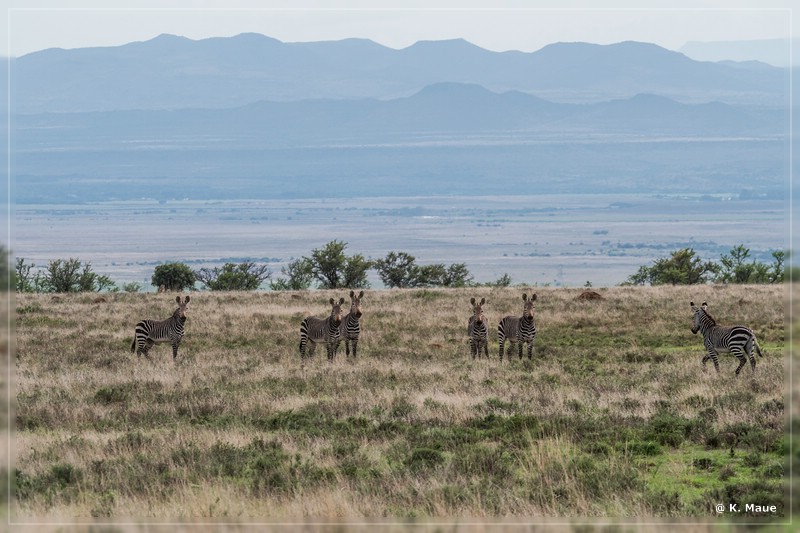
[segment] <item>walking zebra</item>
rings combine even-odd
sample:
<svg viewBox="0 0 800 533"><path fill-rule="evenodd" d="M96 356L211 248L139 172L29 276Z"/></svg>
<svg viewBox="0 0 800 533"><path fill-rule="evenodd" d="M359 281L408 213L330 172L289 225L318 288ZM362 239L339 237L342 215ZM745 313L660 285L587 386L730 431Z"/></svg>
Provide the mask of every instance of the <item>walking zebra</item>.
<svg viewBox="0 0 800 533"><path fill-rule="evenodd" d="M304 359L306 355L306 345L310 342L309 356L313 356L316 343L325 343L326 345L328 359L331 360L335 357L335 349L339 341L340 331L340 327L342 316L341 305L345 302L344 298L340 298L338 303L331 297L329 301L332 308L330 314L327 318L323 319L311 316L305 318L302 322L300 328L300 348L301 359Z"/></svg>
<svg viewBox="0 0 800 533"><path fill-rule="evenodd" d="M505 340L509 340L509 347L508 358L511 359L512 352L511 350L513 343L517 342L519 358L522 359L523 343L527 342L528 352L528 358L532 360L532 354L533 342L537 332L534 320L534 302L537 298L537 294L533 294L529 300L527 294L523 293L522 297L523 301L523 312L521 317L513 316L510 315L503 318L498 325L498 334L499 352L500 360L503 360Z"/></svg>
<svg viewBox="0 0 800 533"><path fill-rule="evenodd" d="M480 302L476 304L476 300L473 296L470 301L473 307L473 315L469 317L467 332L469 339L471 352L473 359L477 356L480 356L481 346L485 355L488 359L488 329L486 325L486 319L482 307L485 303L485 298L482 298Z"/></svg>
<svg viewBox="0 0 800 533"><path fill-rule="evenodd" d="M691 331L695 335L699 330L703 336L706 353L702 359L704 368L709 358L713 361L715 369L719 372L718 352L730 352L738 358L739 364L735 372L737 377L749 358L752 371L755 371L756 362L753 353L754 346L759 357L763 357L761 350L754 333L750 328L741 325L729 326L720 326L707 310L707 305L706 301L699 308L692 302L689 302L694 313Z"/></svg>
<svg viewBox="0 0 800 533"><path fill-rule="evenodd" d="M357 353L357 346L360 333L360 318L362 317L361 304L361 300L365 294L363 290L356 296L352 289L349 294L351 299L351 305L349 313L345 315L340 324L340 339L344 340L346 355L350 356L350 345L352 344L353 357L355 358ZM338 350L339 343L337 343L335 351Z"/></svg>
<svg viewBox="0 0 800 533"><path fill-rule="evenodd" d="M186 309L191 297L187 295L182 303L180 296L176 296L176 302L179 306L168 319L159 321L148 319L138 322L135 327L135 333L130 352L136 352L138 356L143 355L149 359L148 351L157 343L172 342L173 360L177 358L178 348L184 334L184 324L186 320Z"/></svg>

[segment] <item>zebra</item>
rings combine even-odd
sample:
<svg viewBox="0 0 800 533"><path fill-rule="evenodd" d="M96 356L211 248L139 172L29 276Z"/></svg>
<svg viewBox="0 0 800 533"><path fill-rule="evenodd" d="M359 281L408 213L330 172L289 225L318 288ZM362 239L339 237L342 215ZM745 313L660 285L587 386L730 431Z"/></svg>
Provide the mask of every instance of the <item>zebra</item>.
<svg viewBox="0 0 800 533"><path fill-rule="evenodd" d="M345 315L340 324L340 339L344 340L346 355L350 356L350 346L352 343L352 350L354 359L357 353L357 346L360 333L360 319L362 316L361 305L361 301L364 295L363 290L356 296L352 289L349 294L351 299L351 305L349 313ZM338 341L335 350L338 351Z"/></svg>
<svg viewBox="0 0 800 533"><path fill-rule="evenodd" d="M753 353L754 346L759 357L763 357L761 350L754 333L750 328L741 325L729 326L720 326L707 310L707 303L703 302L702 307L697 307L693 302L689 302L694 313L691 331L695 335L699 330L703 336L706 353L702 359L703 368L709 359L713 361L715 369L719 372L718 352L728 352L734 354L740 362L735 373L737 377L749 358L752 372L755 371L756 362Z"/></svg>
<svg viewBox="0 0 800 533"><path fill-rule="evenodd" d="M533 344L537 331L534 321L534 302L537 298L537 294L532 294L530 300L525 292L522 297L524 303L522 317L508 315L499 322L497 331L498 337L500 360L503 360L505 341L509 340L509 347L508 358L511 359L511 350L513 343L517 342L519 359L522 359L523 343L527 342L528 352L528 360L532 359L532 352Z"/></svg>
<svg viewBox="0 0 800 533"><path fill-rule="evenodd" d="M488 329L486 325L486 318L483 312L483 306L486 301L483 297L480 302L476 303L474 296L470 301L473 307L473 314L469 319L467 329L472 357L480 356L481 346L487 359L488 357Z"/></svg>
<svg viewBox="0 0 800 533"><path fill-rule="evenodd" d="M186 309L191 297L187 295L182 303L180 296L176 296L176 302L179 306L168 319L159 321L148 319L138 322L135 327L135 333L130 352L135 352L139 356L143 355L149 359L148 352L153 345L157 343L172 342L173 361L177 358L178 348L184 334L184 324L186 320Z"/></svg>
<svg viewBox="0 0 800 533"><path fill-rule="evenodd" d="M327 318L323 319L311 316L305 318L302 322L300 328L300 343L299 347L301 359L304 359L306 355L306 346L310 340L311 344L309 351L309 356L313 356L316 343L325 343L326 345L328 359L331 360L335 357L335 349L339 341L340 331L340 327L342 316L341 305L345 302L344 298L340 298L338 303L331 297L329 301L332 308L330 314Z"/></svg>

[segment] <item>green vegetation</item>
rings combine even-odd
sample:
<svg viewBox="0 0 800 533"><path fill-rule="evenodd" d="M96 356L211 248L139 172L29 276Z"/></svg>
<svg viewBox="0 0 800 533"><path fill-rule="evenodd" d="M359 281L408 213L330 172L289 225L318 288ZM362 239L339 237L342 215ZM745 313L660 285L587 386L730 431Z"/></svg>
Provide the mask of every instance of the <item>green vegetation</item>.
<svg viewBox="0 0 800 533"><path fill-rule="evenodd" d="M183 263L169 263L156 266L151 280L151 284L156 287L163 287L168 290L173 291L184 291L182 290L193 288L196 281L196 275L189 266Z"/></svg>
<svg viewBox="0 0 800 533"><path fill-rule="evenodd" d="M262 283L270 278L272 273L266 265L261 265L250 262L236 263L226 263L220 268L204 268L194 271L196 279L210 290L225 291L250 291L258 289Z"/></svg>
<svg viewBox="0 0 800 533"><path fill-rule="evenodd" d="M398 252L390 251L385 258L375 261L374 266L384 284L390 288L443 287L465 287L472 284L472 278L465 264L461 263L446 266L442 264L435 264L420 266L416 264L416 258L404 252ZM507 276L498 280L498 283L505 283ZM510 283L510 278L508 278L505 287Z"/></svg>
<svg viewBox="0 0 800 533"><path fill-rule="evenodd" d="M22 258L17 258L15 265L14 277L17 292L41 292L60 293L83 292L96 292L117 290L115 284L108 276L95 273L89 262L83 263L79 258L59 259L50 261L45 269L33 270L36 264L28 263Z"/></svg>
<svg viewBox="0 0 800 533"><path fill-rule="evenodd" d="M784 301L781 286L732 286L600 288L603 300L580 300L581 290L537 288L535 359L498 361L496 338L490 340L490 360L472 360L465 338L470 296L486 297L490 322L518 311L519 290L504 288L390 290L369 292L358 359L314 357L302 364L297 350L299 322L309 312L323 313L328 298L342 296L341 291L305 292L291 297L284 293L210 292L193 299L180 358L173 364L167 347L154 347L151 362L129 354L134 323L144 314L157 314L152 296L116 293L102 307L77 294L52 302L47 295L21 294L17 297L17 358L15 512L22 517L50 516L257 517L292 521L312 517L356 519L376 517L476 517L482 521L500 517L685 517L713 522L786 517L789 512L785 498L789 461L800 458L797 438L791 448L786 434ZM691 298L709 300L720 320L747 323L755 330L765 354L754 372L735 377L733 358L722 358L720 373L701 371L702 342L689 331ZM716 503L776 505L775 513L745 512L716 517ZM171 311L170 299L164 297L163 312Z"/></svg>
<svg viewBox="0 0 800 533"><path fill-rule="evenodd" d="M722 255L719 263L701 260L692 248L684 248L672 252L670 257L657 259L652 266L641 266L637 272L629 277L625 285L690 285L711 282L728 284L769 284L782 283L786 277L786 265L787 253L783 250L772 251L773 263L769 265L754 260L747 262L751 251L742 244L731 249L730 253Z"/></svg>

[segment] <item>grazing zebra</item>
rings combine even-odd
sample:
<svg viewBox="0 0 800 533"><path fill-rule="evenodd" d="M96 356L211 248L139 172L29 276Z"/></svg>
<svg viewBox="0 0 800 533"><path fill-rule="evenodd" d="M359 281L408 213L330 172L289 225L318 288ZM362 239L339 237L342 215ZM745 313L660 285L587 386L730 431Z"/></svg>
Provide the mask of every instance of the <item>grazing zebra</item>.
<svg viewBox="0 0 800 533"><path fill-rule="evenodd" d="M485 355L488 359L488 329L486 325L486 318L483 312L483 306L486 300L483 297L480 302L476 304L476 300L473 296L470 301L473 307L473 315L469 317L467 332L469 339L471 352L473 359L477 356L480 356L481 346Z"/></svg>
<svg viewBox="0 0 800 533"><path fill-rule="evenodd" d="M527 342L528 348L528 359L532 359L532 354L533 342L537 332L534 320L534 302L537 298L537 294L533 294L529 300L527 294L523 293L522 297L523 301L523 312L521 317L513 316L507 316L502 319L498 326L498 334L499 352L500 360L503 360L505 340L509 340L509 347L508 358L511 359L512 354L511 350L513 343L517 342L519 358L522 359L523 343Z"/></svg>
<svg viewBox="0 0 800 533"><path fill-rule="evenodd" d="M300 348L301 359L304 359L306 355L306 346L310 340L309 356L313 356L316 343L325 343L326 345L328 359L331 360L335 357L335 349L339 341L340 331L339 327L341 323L342 316L341 305L345 302L344 298L340 298L338 304L332 297L329 302L332 307L330 315L324 319L311 316L305 318L302 322L300 328Z"/></svg>
<svg viewBox="0 0 800 533"><path fill-rule="evenodd" d="M184 324L186 320L186 308L191 298L187 295L182 303L180 296L176 296L176 302L179 306L168 319L159 321L148 319L138 322L135 327L135 333L130 352L136 352L138 356L144 355L149 358L148 352L153 345L157 343L172 342L173 360L177 358L178 348L184 334Z"/></svg>
<svg viewBox="0 0 800 533"><path fill-rule="evenodd" d="M361 301L364 295L363 289L356 297L354 291L350 290L351 305L349 313L345 315L340 324L340 339L344 340L346 355L350 356L350 347L351 343L353 356L355 359L357 352L357 346L360 333L360 319L362 316L361 305ZM335 351L338 350L339 343L337 343Z"/></svg>
<svg viewBox="0 0 800 533"><path fill-rule="evenodd" d="M749 358L752 371L755 371L756 362L753 353L754 346L760 358L763 356L754 333L750 328L741 325L729 326L719 326L716 321L707 311L707 305L706 301L699 308L692 302L689 302L694 313L691 331L695 335L699 330L703 336L706 353L702 359L704 368L709 358L713 361L715 369L719 372L718 352L728 352L734 354L740 361L735 373L737 377Z"/></svg>

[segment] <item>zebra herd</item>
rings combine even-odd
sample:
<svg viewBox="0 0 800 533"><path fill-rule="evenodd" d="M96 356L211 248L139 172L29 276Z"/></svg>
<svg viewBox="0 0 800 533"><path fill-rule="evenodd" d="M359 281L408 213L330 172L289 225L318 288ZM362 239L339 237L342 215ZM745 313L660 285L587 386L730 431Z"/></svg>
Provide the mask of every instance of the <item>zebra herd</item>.
<svg viewBox="0 0 800 533"><path fill-rule="evenodd" d="M330 298L331 312L327 318L308 316L301 322L299 351L302 360L313 355L316 344L325 344L328 360L333 360L343 340L346 354L356 356L361 327L363 290L357 295L351 290L349 294L351 301L349 312L342 317L342 306L346 300ZM691 330L693 334L702 333L705 351L701 362L704 368L710 358L715 368L719 372L718 352L728 352L737 357L739 364L735 371L737 377L749 359L753 373L756 365L753 350L763 357L760 347L752 330L742 325L722 326L708 313L706 301L699 307L690 301L693 317ZM187 306L190 300L189 295L182 301L178 295L176 301L178 307L169 318L159 321L148 319L136 323L131 351L149 358L148 352L155 343L171 342L174 361L177 357L178 348L183 337ZM505 341L509 342L508 360L513 356L511 348L516 342L518 355L522 360L523 344L527 343L527 357L532 360L533 344L537 331L534 321L534 304L538 295L522 293L523 307L522 316L509 315L501 319L497 327L500 361L504 356ZM480 357L481 351L488 358L488 334L487 319L483 310L486 298L477 301L474 297L469 300L473 310L467 324L467 332L472 358Z"/></svg>

